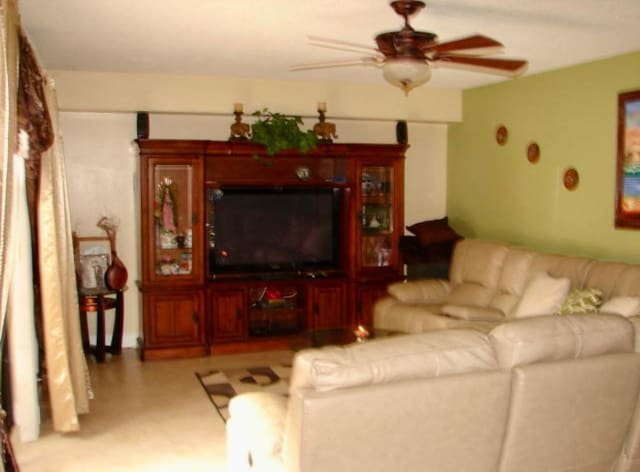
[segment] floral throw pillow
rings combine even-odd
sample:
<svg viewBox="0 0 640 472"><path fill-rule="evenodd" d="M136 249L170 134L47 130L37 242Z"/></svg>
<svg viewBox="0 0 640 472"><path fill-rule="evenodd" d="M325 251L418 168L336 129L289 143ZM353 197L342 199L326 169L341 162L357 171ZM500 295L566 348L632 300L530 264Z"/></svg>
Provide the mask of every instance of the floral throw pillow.
<svg viewBox="0 0 640 472"><path fill-rule="evenodd" d="M574 289L569 293L556 313L556 314L561 315L596 313L603 302L603 293L600 289L592 288L590 289Z"/></svg>

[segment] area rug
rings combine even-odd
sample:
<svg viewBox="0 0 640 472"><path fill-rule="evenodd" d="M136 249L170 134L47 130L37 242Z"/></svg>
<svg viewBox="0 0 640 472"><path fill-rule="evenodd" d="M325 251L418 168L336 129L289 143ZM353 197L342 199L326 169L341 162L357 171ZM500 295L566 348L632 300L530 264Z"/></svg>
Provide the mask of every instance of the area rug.
<svg viewBox="0 0 640 472"><path fill-rule="evenodd" d="M278 365L252 367L235 369L213 370L195 373L221 418L226 422L228 418L228 405L231 398L240 393L261 391L266 392L278 393L286 396L288 392L288 383L291 372L291 364L276 364Z"/></svg>

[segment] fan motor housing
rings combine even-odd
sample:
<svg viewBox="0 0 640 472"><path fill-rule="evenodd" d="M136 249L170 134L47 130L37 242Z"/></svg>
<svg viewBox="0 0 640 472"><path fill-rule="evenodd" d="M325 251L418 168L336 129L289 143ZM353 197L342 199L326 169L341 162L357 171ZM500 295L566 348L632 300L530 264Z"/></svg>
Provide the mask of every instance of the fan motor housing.
<svg viewBox="0 0 640 472"><path fill-rule="evenodd" d="M418 12L426 6L425 2L418 0L396 0L390 4L396 13L406 18Z"/></svg>

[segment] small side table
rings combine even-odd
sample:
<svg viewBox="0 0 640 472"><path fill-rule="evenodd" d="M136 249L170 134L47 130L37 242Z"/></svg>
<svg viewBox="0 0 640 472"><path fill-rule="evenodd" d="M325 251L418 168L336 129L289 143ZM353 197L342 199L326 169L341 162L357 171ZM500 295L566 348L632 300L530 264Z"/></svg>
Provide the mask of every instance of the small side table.
<svg viewBox="0 0 640 472"><path fill-rule="evenodd" d="M105 361L105 354L119 355L121 352L123 329L124 313L124 300L123 290L110 290L105 288L91 289L86 289L78 288L79 311L83 349L86 354L93 354L97 362L101 363ZM105 346L105 311L111 309L115 309L115 316L111 341L109 346ZM90 345L87 319L88 313L95 312L97 317L96 321L97 325L96 342L95 346Z"/></svg>

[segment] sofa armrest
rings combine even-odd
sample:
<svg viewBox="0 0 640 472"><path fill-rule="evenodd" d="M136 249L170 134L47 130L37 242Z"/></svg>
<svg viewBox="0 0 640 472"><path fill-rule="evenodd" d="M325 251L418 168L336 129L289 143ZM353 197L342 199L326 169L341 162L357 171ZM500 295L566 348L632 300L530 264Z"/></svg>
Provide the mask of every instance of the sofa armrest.
<svg viewBox="0 0 640 472"><path fill-rule="evenodd" d="M400 301L406 303L416 303L435 304L444 303L451 289L449 281L444 279L423 279L411 281L394 283L390 285L387 290L390 295Z"/></svg>
<svg viewBox="0 0 640 472"><path fill-rule="evenodd" d="M629 318L628 318L633 325L634 327L634 348L635 352L640 352L640 315L636 315Z"/></svg>
<svg viewBox="0 0 640 472"><path fill-rule="evenodd" d="M282 451L284 436L284 430L287 411L287 398L279 394L263 392L240 394L232 398L229 404L229 418L226 425L227 447L227 470L231 472L252 471L275 471L282 470Z"/></svg>

